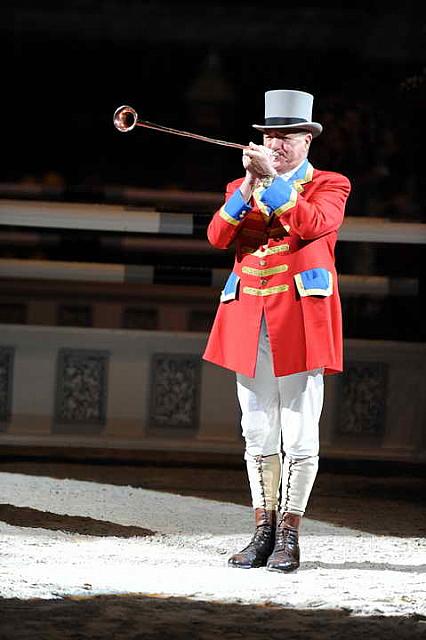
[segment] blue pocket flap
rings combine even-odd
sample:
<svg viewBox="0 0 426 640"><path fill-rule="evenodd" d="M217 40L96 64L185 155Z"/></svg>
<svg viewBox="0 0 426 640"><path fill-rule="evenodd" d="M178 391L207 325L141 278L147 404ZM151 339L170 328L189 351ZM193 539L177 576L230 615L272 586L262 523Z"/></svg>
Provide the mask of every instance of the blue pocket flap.
<svg viewBox="0 0 426 640"><path fill-rule="evenodd" d="M230 300L234 300L237 296L238 288L240 277L236 273L232 272L229 276L221 293L220 300L221 302L225 302Z"/></svg>
<svg viewBox="0 0 426 640"><path fill-rule="evenodd" d="M333 278L331 272L324 268L314 268L299 273L294 276L297 288L300 296L330 296L333 292Z"/></svg>

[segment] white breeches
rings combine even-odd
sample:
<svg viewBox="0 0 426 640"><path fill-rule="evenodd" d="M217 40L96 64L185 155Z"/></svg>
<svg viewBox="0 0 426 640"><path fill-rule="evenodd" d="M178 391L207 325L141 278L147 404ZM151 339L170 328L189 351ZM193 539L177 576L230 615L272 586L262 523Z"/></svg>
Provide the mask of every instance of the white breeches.
<svg viewBox="0 0 426 640"><path fill-rule="evenodd" d="M263 317L260 333L255 377L251 378L237 373L237 391L242 413L242 429L246 444L245 456L252 495L253 507L276 508L281 487L281 509L303 515L317 473L319 445L319 422L323 405L324 389L322 368L314 370L275 378L266 324ZM281 451L285 454L283 464Z"/></svg>

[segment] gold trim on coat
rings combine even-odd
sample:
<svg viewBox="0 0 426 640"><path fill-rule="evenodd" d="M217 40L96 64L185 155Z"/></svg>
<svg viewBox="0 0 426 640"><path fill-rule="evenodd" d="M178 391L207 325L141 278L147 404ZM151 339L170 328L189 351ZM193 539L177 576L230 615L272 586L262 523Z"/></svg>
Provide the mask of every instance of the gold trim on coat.
<svg viewBox="0 0 426 640"><path fill-rule="evenodd" d="M285 285L279 285L263 289L261 289L250 287L246 287L248 286L243 287L243 293L254 296L261 296L263 297L271 295L288 291L289 285L283 284Z"/></svg>
<svg viewBox="0 0 426 640"><path fill-rule="evenodd" d="M277 266L263 269L259 269L251 267L246 266L242 267L242 273L249 275L258 276L267 276L276 274L288 271L288 265L286 264Z"/></svg>
<svg viewBox="0 0 426 640"><path fill-rule="evenodd" d="M272 247L268 247L263 250L258 249L255 251L251 252L251 255L255 257L262 257L287 252L291 249L288 243L284 243L286 244L279 245Z"/></svg>

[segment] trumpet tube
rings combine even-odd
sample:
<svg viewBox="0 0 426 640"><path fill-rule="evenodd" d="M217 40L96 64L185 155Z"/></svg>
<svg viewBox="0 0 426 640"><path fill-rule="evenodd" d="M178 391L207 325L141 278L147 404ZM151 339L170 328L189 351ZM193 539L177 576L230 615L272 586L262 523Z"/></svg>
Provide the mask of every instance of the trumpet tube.
<svg viewBox="0 0 426 640"><path fill-rule="evenodd" d="M153 123L139 118L137 112L130 105L122 105L115 110L113 120L114 125L117 130L124 133L132 130L137 126L162 132L194 139L201 141L242 150L246 148L246 145L231 142L206 136Z"/></svg>

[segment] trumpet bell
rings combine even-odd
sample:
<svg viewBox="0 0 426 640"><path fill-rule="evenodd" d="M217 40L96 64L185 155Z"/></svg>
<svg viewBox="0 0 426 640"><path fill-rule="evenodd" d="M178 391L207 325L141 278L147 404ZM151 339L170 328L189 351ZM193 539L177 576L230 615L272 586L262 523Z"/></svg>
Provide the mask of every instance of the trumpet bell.
<svg viewBox="0 0 426 640"><path fill-rule="evenodd" d="M123 105L117 109L114 113L113 120L114 125L118 130L122 132L126 132L130 131L135 127L137 122L138 116L137 112L131 107L127 105Z"/></svg>

